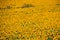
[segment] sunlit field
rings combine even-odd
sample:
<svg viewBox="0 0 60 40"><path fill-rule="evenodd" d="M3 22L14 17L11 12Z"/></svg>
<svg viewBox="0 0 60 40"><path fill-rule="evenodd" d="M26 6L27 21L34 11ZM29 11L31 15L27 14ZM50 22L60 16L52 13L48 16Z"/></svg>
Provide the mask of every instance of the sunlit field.
<svg viewBox="0 0 60 40"><path fill-rule="evenodd" d="M0 40L60 40L60 0L0 0Z"/></svg>

